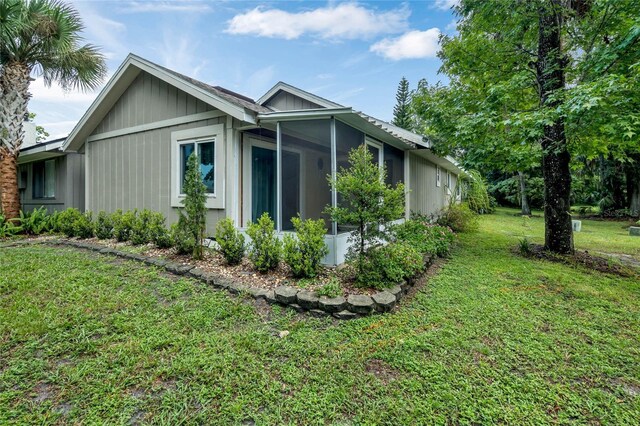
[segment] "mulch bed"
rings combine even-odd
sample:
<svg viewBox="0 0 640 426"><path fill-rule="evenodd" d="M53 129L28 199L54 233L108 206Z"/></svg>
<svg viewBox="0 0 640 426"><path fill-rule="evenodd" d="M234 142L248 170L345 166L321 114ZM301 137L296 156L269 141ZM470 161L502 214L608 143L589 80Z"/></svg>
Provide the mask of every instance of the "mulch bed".
<svg viewBox="0 0 640 426"><path fill-rule="evenodd" d="M525 257L551 261L574 266L578 265L593 270L623 277L635 277L640 276L640 272L624 265L614 262L609 258L592 254L587 251L577 250L571 255L562 255L551 252L545 249L543 245L535 244L530 244L530 251Z"/></svg>

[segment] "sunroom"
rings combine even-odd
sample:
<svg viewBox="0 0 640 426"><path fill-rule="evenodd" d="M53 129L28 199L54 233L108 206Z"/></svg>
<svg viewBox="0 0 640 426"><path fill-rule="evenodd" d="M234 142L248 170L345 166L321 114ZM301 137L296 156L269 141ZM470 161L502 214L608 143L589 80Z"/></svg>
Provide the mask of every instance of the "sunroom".
<svg viewBox="0 0 640 426"><path fill-rule="evenodd" d="M387 170L387 182L392 185L406 181L405 151L416 147L422 140L415 140L416 135L412 134L414 141L393 134L379 126L376 121L349 108L329 110L325 109L266 113L259 116L259 126L242 130L241 174L242 202L240 223L245 226L266 212L274 219L278 233L293 231L291 219L299 214L301 218L325 219L327 230L326 241L330 252L325 259L325 264L336 265L343 262L347 247L347 239L352 228L332 222L325 211L328 206L335 206L338 202L338 194L332 190L329 179L342 169L348 167L349 151L365 143L376 163Z"/></svg>

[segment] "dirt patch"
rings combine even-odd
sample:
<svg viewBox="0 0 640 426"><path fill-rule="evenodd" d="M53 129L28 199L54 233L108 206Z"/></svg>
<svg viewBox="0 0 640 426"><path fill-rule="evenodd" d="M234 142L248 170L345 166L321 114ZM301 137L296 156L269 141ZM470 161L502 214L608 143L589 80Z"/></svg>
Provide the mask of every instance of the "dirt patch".
<svg viewBox="0 0 640 426"><path fill-rule="evenodd" d="M582 266L592 270L628 278L629 277L635 277L639 275L639 271L633 269L628 266L613 262L610 258L594 255L586 251L576 250L574 254L570 255L562 255L553 253L545 249L544 246L536 244L530 244L529 249L529 253L523 255L526 257L555 262L573 266ZM519 249L515 249L517 254L523 254Z"/></svg>
<svg viewBox="0 0 640 426"><path fill-rule="evenodd" d="M638 385L629 383L621 379L614 379L612 382L613 385L621 387L624 392L630 396L635 397L636 397L640 396L640 386Z"/></svg>
<svg viewBox="0 0 640 426"><path fill-rule="evenodd" d="M41 403L51 398L53 392L53 388L51 385L44 383L40 383L35 387L33 391L34 395L32 399L35 403Z"/></svg>
<svg viewBox="0 0 640 426"><path fill-rule="evenodd" d="M365 370L366 372L375 376L379 379L385 384L398 379L400 375L398 371L383 361L378 359L369 359L365 365Z"/></svg>

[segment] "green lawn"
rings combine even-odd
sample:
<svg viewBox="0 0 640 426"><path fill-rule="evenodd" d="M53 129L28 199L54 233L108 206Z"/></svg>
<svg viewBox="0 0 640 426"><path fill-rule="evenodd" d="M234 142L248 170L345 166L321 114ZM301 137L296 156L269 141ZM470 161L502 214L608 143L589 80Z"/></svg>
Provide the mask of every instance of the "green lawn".
<svg viewBox="0 0 640 426"><path fill-rule="evenodd" d="M452 258L418 295L394 314L338 323L301 316L279 308L256 307L253 301L234 298L187 279L173 280L154 269L114 260L94 253L47 247L0 248L0 424L102 423L207 424L439 424L496 423L537 424L554 423L635 424L640 416L640 285L636 279L624 279L558 264L521 258L510 251L524 235L541 242L542 218L532 218L526 225L508 209L482 219L479 233L462 236ZM576 241L579 248L637 255L640 239L630 240L619 224L585 221ZM282 329L291 332L284 339L277 337Z"/></svg>

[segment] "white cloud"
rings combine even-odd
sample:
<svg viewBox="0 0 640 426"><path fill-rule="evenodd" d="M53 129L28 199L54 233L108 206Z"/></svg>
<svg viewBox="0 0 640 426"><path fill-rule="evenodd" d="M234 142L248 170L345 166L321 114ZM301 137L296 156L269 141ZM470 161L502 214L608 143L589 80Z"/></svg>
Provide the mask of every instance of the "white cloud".
<svg viewBox="0 0 640 426"><path fill-rule="evenodd" d="M367 38L381 34L389 34L401 32L407 28L407 21L411 11L406 7L385 12L377 12L354 3L343 3L301 12L290 12L279 9L266 9L259 7L245 13L234 16L229 22L226 32L233 34L253 35L274 38L295 39L305 34L309 34L324 39L354 39Z"/></svg>
<svg viewBox="0 0 640 426"><path fill-rule="evenodd" d="M198 76L207 64L207 61L198 54L200 40L187 33L177 34L173 29L165 28L163 31L162 44L153 47L161 59L161 64L166 67L186 75L193 78L198 78Z"/></svg>
<svg viewBox="0 0 640 426"><path fill-rule="evenodd" d="M118 10L122 13L178 13L182 12L195 13L204 13L209 12L212 10L208 4L202 2L184 1L133 1L126 4Z"/></svg>
<svg viewBox="0 0 640 426"><path fill-rule="evenodd" d="M276 69L274 65L270 65L259 69L252 73L247 80L247 84L243 90L247 92L251 97L256 98L263 95L266 91L272 87L274 83Z"/></svg>
<svg viewBox="0 0 640 426"><path fill-rule="evenodd" d="M128 53L127 43L123 40L126 33L126 27L123 23L103 17L92 8L90 3L84 2L76 2L74 5L80 13L84 27L84 36L87 42L99 46L107 59L124 56Z"/></svg>
<svg viewBox="0 0 640 426"><path fill-rule="evenodd" d="M65 91L58 85L54 83L50 88L46 86L42 77L38 77L30 85L30 89L29 90L32 95L31 100L41 102L60 103L87 106L93 101L99 92L99 90L90 92L72 91ZM107 77L104 82L108 81Z"/></svg>
<svg viewBox="0 0 640 426"><path fill-rule="evenodd" d="M370 47L370 51L374 52L388 59L394 60L409 59L414 59L431 57L435 57L438 50L440 31L437 27L424 31L420 31L416 30L408 32L396 38L386 38L374 44Z"/></svg>
<svg viewBox="0 0 640 426"><path fill-rule="evenodd" d="M460 1L461 0L435 0L435 7L442 10L448 10L455 6L459 5Z"/></svg>

